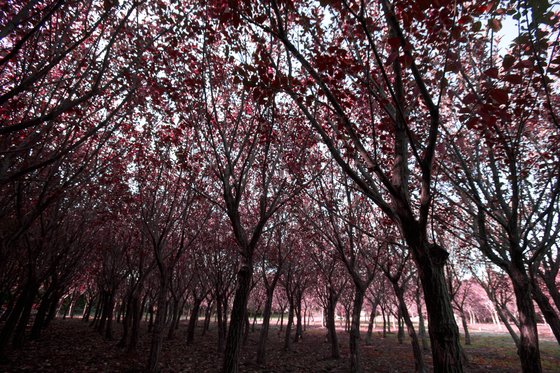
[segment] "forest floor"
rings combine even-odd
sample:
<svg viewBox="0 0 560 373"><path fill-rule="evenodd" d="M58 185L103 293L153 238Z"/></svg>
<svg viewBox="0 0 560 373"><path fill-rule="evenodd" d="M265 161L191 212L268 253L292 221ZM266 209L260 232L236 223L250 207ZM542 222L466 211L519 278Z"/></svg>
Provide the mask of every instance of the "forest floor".
<svg viewBox="0 0 560 373"><path fill-rule="evenodd" d="M28 341L23 350L8 350L8 362L0 364L0 372L141 372L146 363L149 352L149 334L144 329L137 353L129 354L116 347L121 325L115 324L115 341L107 341L85 323L77 319L54 320L39 341ZM304 334L303 340L292 345L291 352L282 352L283 336L278 335L277 328L272 328L267 350L267 365L258 367L254 362L259 330L250 333L247 345L242 350L240 372L349 372L348 345L348 334L342 330L338 332L342 358L335 360L329 358L329 345L326 341L325 330L319 326L311 326ZM188 347L184 341L186 325L182 324L174 340L164 340L160 362L162 371L167 372L219 372L221 365L221 354L216 352L217 341L216 328L212 327L210 332L201 335L202 329L198 329L194 345ZM476 327L471 331L473 344L465 347L469 362L465 372L520 372L519 362L510 336L490 327ZM371 346L362 346L364 372L413 372L414 365L410 343L399 344L395 334L390 334L384 339L377 329ZM541 341L542 364L545 372L560 372L560 350L555 340L545 335ZM429 367L431 363L430 352L426 352L425 357Z"/></svg>

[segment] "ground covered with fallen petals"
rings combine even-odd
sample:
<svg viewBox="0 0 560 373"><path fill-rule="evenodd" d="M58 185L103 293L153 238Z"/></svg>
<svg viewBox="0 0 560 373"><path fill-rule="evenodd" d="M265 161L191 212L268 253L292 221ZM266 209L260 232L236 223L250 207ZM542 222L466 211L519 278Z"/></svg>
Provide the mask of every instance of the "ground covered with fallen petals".
<svg viewBox="0 0 560 373"><path fill-rule="evenodd" d="M55 320L40 340L27 342L23 350L8 350L7 361L0 363L0 371L5 372L141 372L145 366L149 350L148 330L143 329L142 338L137 353L128 354L116 346L121 326L115 324L115 341L106 341L86 323L76 319L70 320ZM316 326L307 328L303 340L292 345L292 349L287 352L282 351L283 337L273 328L270 335L267 364L263 366L255 365L255 354L258 337L258 329L250 334L247 344L243 347L240 372L345 372L349 371L348 348L348 336L343 330L339 330L342 358L335 360L329 358L329 345L325 339L325 329ZM214 328L202 336L202 330L198 329L194 346L187 346L185 342L186 325L182 324L174 340L165 340L160 361L162 372L219 372L221 365L221 354L217 353L217 337ZM521 371L513 343L508 335L498 330L494 332L481 328L473 329L473 345L465 347L469 362L466 372L516 372ZM414 366L411 349L408 341L401 345L393 333L384 338L376 331L372 346L362 346L364 367L366 372L413 372ZM553 339L545 335L541 342L543 367L546 372L558 372L560 368L560 349ZM430 352L425 353L426 361L431 366Z"/></svg>

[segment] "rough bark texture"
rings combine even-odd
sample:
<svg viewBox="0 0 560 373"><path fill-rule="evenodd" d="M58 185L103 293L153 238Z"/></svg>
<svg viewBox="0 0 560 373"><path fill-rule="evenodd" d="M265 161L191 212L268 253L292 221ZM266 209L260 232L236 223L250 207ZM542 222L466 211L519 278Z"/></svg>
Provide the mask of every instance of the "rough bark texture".
<svg viewBox="0 0 560 373"><path fill-rule="evenodd" d="M465 336L465 345L471 345L471 339L468 327L467 319L465 313L462 311L460 315Z"/></svg>
<svg viewBox="0 0 560 373"><path fill-rule="evenodd" d="M329 296L327 311L327 327L331 349L331 358L336 359L340 358L340 352L337 334L336 331L336 307L337 299L332 292Z"/></svg>
<svg viewBox="0 0 560 373"><path fill-rule="evenodd" d="M397 296L399 303L400 313L405 324L407 328L408 333L411 340L411 344L415 361L415 372L422 373L427 372L427 369L424 360L418 337L414 328L404 297L404 291L397 283L393 283L393 287Z"/></svg>
<svg viewBox="0 0 560 373"><path fill-rule="evenodd" d="M241 342L246 315L246 311L250 290L252 275L252 264L248 263L244 263L239 270L237 274L238 282L233 304L229 329L225 347L223 373L231 373L238 372L238 365Z"/></svg>
<svg viewBox="0 0 560 373"><path fill-rule="evenodd" d="M165 319L167 311L167 287L165 282L162 278L162 283L160 286L157 304L157 311L152 331L151 344L148 365L148 372L157 372L159 369L158 365L164 333L163 333L165 326Z"/></svg>
<svg viewBox="0 0 560 373"><path fill-rule="evenodd" d="M423 255L415 257L419 271L423 289L428 316L429 333L431 342L432 354L435 373L456 373L463 372L461 348L459 342L459 332L458 327L455 321L450 298L445 279L443 267L448 255L445 250L436 245L431 245L428 251L430 255ZM425 248L422 247L415 250L417 252L424 252Z"/></svg>
<svg viewBox="0 0 560 373"><path fill-rule="evenodd" d="M558 343L560 344L560 320L557 314L546 296L534 280L532 286L533 297L540 309L545 319L553 333Z"/></svg>
<svg viewBox="0 0 560 373"><path fill-rule="evenodd" d="M351 372L355 373L359 373L363 372L363 367L361 362L360 339L360 317L365 291L365 289L356 288L353 303L352 314L352 318L350 332L350 368Z"/></svg>
<svg viewBox="0 0 560 373"><path fill-rule="evenodd" d="M187 344L192 344L194 341L194 337L196 325L198 318L201 304L203 299L199 298L195 298L194 302L193 307L191 310L188 327L187 330L187 336L186 340Z"/></svg>
<svg viewBox="0 0 560 373"><path fill-rule="evenodd" d="M542 372L536 322L536 317L531 295L532 294L530 282L521 259L512 261L511 272L510 274L515 295L516 295L516 304L518 309L519 319L520 338L518 348L518 353L521 363L523 373Z"/></svg>
<svg viewBox="0 0 560 373"><path fill-rule="evenodd" d="M264 364L266 360L266 342L268 337L270 321L270 317L272 312L272 304L273 300L274 288L267 290L267 298L265 304L263 315L263 322L261 328L257 350L257 364Z"/></svg>

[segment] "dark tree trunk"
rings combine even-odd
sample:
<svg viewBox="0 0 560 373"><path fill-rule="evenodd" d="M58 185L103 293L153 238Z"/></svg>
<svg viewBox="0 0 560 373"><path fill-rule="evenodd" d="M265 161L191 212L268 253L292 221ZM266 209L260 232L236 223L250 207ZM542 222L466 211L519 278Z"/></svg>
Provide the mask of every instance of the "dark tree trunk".
<svg viewBox="0 0 560 373"><path fill-rule="evenodd" d="M285 333L284 344L284 351L286 351L290 350L291 345L290 344L291 339L290 338L291 331L293 323L294 311L294 309L293 302L290 302L288 310L288 315Z"/></svg>
<svg viewBox="0 0 560 373"><path fill-rule="evenodd" d="M180 316L180 312L179 308L180 308L178 299L174 299L173 302L170 307L171 311L170 324L169 322L167 338L171 340L172 339L173 339L175 335L176 325Z"/></svg>
<svg viewBox="0 0 560 373"><path fill-rule="evenodd" d="M301 293L296 296L296 310L295 308L296 314L296 326L295 330L294 341L295 343L299 342L302 338L303 333L302 318L302 294Z"/></svg>
<svg viewBox="0 0 560 373"><path fill-rule="evenodd" d="M94 316L90 325L92 327L96 328L100 318L102 310L104 297L104 293L100 292L99 296L96 303L95 311Z"/></svg>
<svg viewBox="0 0 560 373"><path fill-rule="evenodd" d="M137 346L139 338L139 334L140 324L142 316L142 308L138 296L133 296L131 303L132 322L131 327L130 339L127 351L131 353L136 351Z"/></svg>
<svg viewBox="0 0 560 373"><path fill-rule="evenodd" d="M225 349L223 371L225 373L237 373L243 328L246 317L246 311L250 290L253 270L252 263L244 263L239 270L237 274L237 278L238 282L232 309L231 317Z"/></svg>
<svg viewBox="0 0 560 373"><path fill-rule="evenodd" d="M87 301L82 318L82 321L87 322L85 323L89 322L89 320L95 299L95 297L93 297Z"/></svg>
<svg viewBox="0 0 560 373"><path fill-rule="evenodd" d="M148 364L148 372L155 372L159 371L159 359L164 335L163 334L165 327L165 320L167 312L167 283L164 276L163 273L160 279L161 283L157 300L157 312L155 317L155 321L153 326ZM153 313L153 306L152 308L152 315Z"/></svg>
<svg viewBox="0 0 560 373"><path fill-rule="evenodd" d="M148 314L149 318L148 323L148 331L150 331L151 332L154 326L154 307L152 303L150 302L148 309Z"/></svg>
<svg viewBox="0 0 560 373"><path fill-rule="evenodd" d="M532 293L530 281L521 258L513 258L510 275L516 299L516 303L519 315L520 331L520 339L518 349L518 353L521 363L523 373L542 372L540 356L536 317L531 295Z"/></svg>
<svg viewBox="0 0 560 373"><path fill-rule="evenodd" d="M448 256L448 252L436 245L430 245L428 253L424 253L426 248L413 249L422 284L428 316L429 333L431 342L434 373L459 373L463 371L461 347L459 343L459 331L455 320L447 287L443 268Z"/></svg>
<svg viewBox="0 0 560 373"><path fill-rule="evenodd" d="M57 308L61 295L60 291L55 291L52 297L49 312L45 321L44 325L44 329L48 327L49 326L51 321L56 317L56 312Z"/></svg>
<svg viewBox="0 0 560 373"><path fill-rule="evenodd" d="M246 312L245 321L243 330L242 345L245 346L247 345L248 341L249 333L250 329L250 325L249 314L250 313Z"/></svg>
<svg viewBox="0 0 560 373"><path fill-rule="evenodd" d="M419 322L419 330L418 334L421 341L423 350L425 351L429 350L429 344L426 337L426 332L423 312L422 311L421 296L420 291L421 293L420 283L418 283L418 287L416 293L416 300L417 310Z"/></svg>
<svg viewBox="0 0 560 373"><path fill-rule="evenodd" d="M336 296L331 292L329 296L327 308L327 327L329 339L331 347L331 358L336 359L340 358L340 352L337 333L336 332L336 305L338 300Z"/></svg>
<svg viewBox="0 0 560 373"><path fill-rule="evenodd" d="M373 303L371 310L368 323L368 328L365 340L365 345L368 346L372 344L372 339L373 329L376 311L377 305Z"/></svg>
<svg viewBox="0 0 560 373"><path fill-rule="evenodd" d="M27 325L30 319L32 309L34 300L37 293L38 288L38 284L32 282L29 287L25 295L23 308L16 328L14 334L12 343L14 348L22 348L25 340L25 333Z"/></svg>
<svg viewBox="0 0 560 373"><path fill-rule="evenodd" d="M511 325L505 314L504 314L502 309L495 299L493 301L494 303L497 316L497 323L502 322L508 331L514 342L517 348L519 349L520 340L519 337Z"/></svg>
<svg viewBox="0 0 560 373"><path fill-rule="evenodd" d="M285 309L283 308L282 307L281 312L280 325L279 332L280 334L283 330L284 318Z"/></svg>
<svg viewBox="0 0 560 373"><path fill-rule="evenodd" d="M272 311L272 306L274 291L274 287L267 289L267 297L265 303L263 315L263 320L261 328L257 350L257 364L261 365L265 363L266 359L266 343L268 338L269 330L270 318Z"/></svg>
<svg viewBox="0 0 560 373"><path fill-rule="evenodd" d="M205 316L203 328L203 335L210 329L210 325L211 317L214 303L213 301L209 301L205 311Z"/></svg>
<svg viewBox="0 0 560 373"><path fill-rule="evenodd" d="M557 309L560 311L560 290L557 284L556 280L557 276L544 276L542 277L544 282Z"/></svg>
<svg viewBox="0 0 560 373"><path fill-rule="evenodd" d="M406 325L409 336L411 340L411 344L415 361L415 372L420 373L428 372L424 360L418 337L414 328L404 297L404 289L397 284L399 283L393 282L393 287L397 296L399 303L400 314Z"/></svg>
<svg viewBox="0 0 560 373"><path fill-rule="evenodd" d="M126 300L122 303L126 305L126 309L122 323L123 331L121 338L117 345L119 347L123 348L127 346L129 335L130 327L132 323L132 303L131 301L132 299L129 295Z"/></svg>
<svg viewBox="0 0 560 373"><path fill-rule="evenodd" d="M533 279L532 283L532 287L533 297L540 309L546 321L550 327L558 343L560 344L560 320L556 312L550 303L548 298L542 291L537 283Z"/></svg>
<svg viewBox="0 0 560 373"><path fill-rule="evenodd" d="M383 323L383 328L382 337L385 338L386 338L387 332L387 321L384 307L381 307Z"/></svg>
<svg viewBox="0 0 560 373"><path fill-rule="evenodd" d="M399 345L404 343L404 327L403 320L400 307L399 308L397 314L397 337Z"/></svg>
<svg viewBox="0 0 560 373"><path fill-rule="evenodd" d="M47 315L51 301L51 299L53 292L50 288L44 295L39 307L31 330L30 339L35 340L40 338L41 332L44 327Z"/></svg>
<svg viewBox="0 0 560 373"><path fill-rule="evenodd" d="M12 336L25 306L27 293L29 288L29 284L27 284L22 290L18 297L18 298L6 320L6 321L0 333L0 357L2 357L10 339Z"/></svg>
<svg viewBox="0 0 560 373"><path fill-rule="evenodd" d="M350 371L354 373L359 373L363 372L363 367L361 361L360 338L360 317L365 291L365 289L356 286L353 303L349 345L350 349Z"/></svg>
<svg viewBox="0 0 560 373"><path fill-rule="evenodd" d="M108 304L107 317L105 331L105 337L108 341L113 339L113 335L112 324L114 311L115 301L114 296L115 298L115 290L113 289L109 295Z"/></svg>
<svg viewBox="0 0 560 373"><path fill-rule="evenodd" d="M468 327L467 319L465 314L464 311L461 310L460 315L465 336L465 345L471 345L471 339Z"/></svg>
<svg viewBox="0 0 560 373"><path fill-rule="evenodd" d="M225 315L223 315L223 301L221 295L217 295L216 306L217 306L216 313L217 311L218 334L218 352L223 352L225 346L226 328L226 324Z"/></svg>
<svg viewBox="0 0 560 373"><path fill-rule="evenodd" d="M195 329L199 314L201 304L203 300L203 298L195 298L191 313L187 330L187 339L186 341L188 345L192 344L194 340Z"/></svg>

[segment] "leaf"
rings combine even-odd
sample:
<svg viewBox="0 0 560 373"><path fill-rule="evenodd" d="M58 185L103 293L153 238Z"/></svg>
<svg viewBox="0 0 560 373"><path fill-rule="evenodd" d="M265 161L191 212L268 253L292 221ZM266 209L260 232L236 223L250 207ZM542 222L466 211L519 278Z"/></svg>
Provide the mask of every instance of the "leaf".
<svg viewBox="0 0 560 373"><path fill-rule="evenodd" d="M469 93L463 98L463 102L465 105L469 105L475 102L476 100L476 95L473 93Z"/></svg>
<svg viewBox="0 0 560 373"><path fill-rule="evenodd" d="M388 38L388 40L387 40L391 47L395 49L399 47L401 43L401 39L398 37L390 37L392 38Z"/></svg>
<svg viewBox="0 0 560 373"><path fill-rule="evenodd" d="M474 32L477 32L481 30L482 24L480 21L478 21L473 24L472 28Z"/></svg>
<svg viewBox="0 0 560 373"><path fill-rule="evenodd" d="M493 67L491 68L490 68L485 71L484 70L484 74L492 78L497 79L499 75L499 73L498 68L494 67Z"/></svg>
<svg viewBox="0 0 560 373"><path fill-rule="evenodd" d="M513 84L521 84L523 83L523 79L521 75L519 74L509 74L505 76L502 79Z"/></svg>
<svg viewBox="0 0 560 373"><path fill-rule="evenodd" d="M511 55L510 54L506 54L505 56L504 54L502 66L505 69L503 70L508 70L512 67L515 62L515 58Z"/></svg>
<svg viewBox="0 0 560 373"><path fill-rule="evenodd" d="M495 101L499 104L507 104L509 100L509 98L508 91L504 89L498 88L494 88L489 91L489 96Z"/></svg>
<svg viewBox="0 0 560 373"><path fill-rule="evenodd" d="M488 27L492 29L495 32L497 32L501 30L502 29L502 25L500 20L493 18L488 21Z"/></svg>

